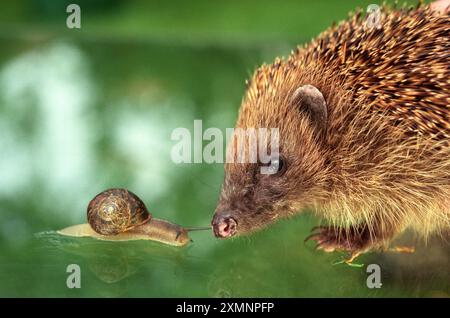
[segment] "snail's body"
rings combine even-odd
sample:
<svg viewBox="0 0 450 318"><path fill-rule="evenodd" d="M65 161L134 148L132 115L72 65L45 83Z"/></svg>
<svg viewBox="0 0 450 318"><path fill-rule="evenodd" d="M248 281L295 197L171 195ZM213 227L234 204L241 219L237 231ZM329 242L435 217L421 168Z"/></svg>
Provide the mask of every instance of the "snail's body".
<svg viewBox="0 0 450 318"><path fill-rule="evenodd" d="M149 222L125 232L122 232L115 235L102 235L93 230L91 226L87 223L71 226L57 232L62 235L76 237L89 237L106 241L122 241L145 240L155 241L169 245L176 246L186 246L191 240L186 229L176 224L164 220L153 218Z"/></svg>
<svg viewBox="0 0 450 318"><path fill-rule="evenodd" d="M71 226L57 232L62 235L77 237L90 237L101 240L112 241L151 240L174 246L186 246L191 240L187 232L193 230L210 229L208 228L185 228L181 226L162 219L153 218L146 208L144 203L133 193L125 189L109 189L98 194L88 205L87 213L88 223Z"/></svg>

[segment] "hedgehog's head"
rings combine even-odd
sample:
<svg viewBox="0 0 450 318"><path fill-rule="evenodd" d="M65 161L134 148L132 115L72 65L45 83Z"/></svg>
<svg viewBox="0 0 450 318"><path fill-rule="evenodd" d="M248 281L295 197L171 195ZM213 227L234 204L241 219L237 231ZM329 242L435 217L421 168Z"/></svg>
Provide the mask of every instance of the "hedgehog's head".
<svg viewBox="0 0 450 318"><path fill-rule="evenodd" d="M227 161L225 165L225 176L219 201L212 222L215 237L225 238L241 234L246 234L265 227L280 218L286 217L315 202L325 181L323 176L326 169L323 146L327 120L327 108L324 97L316 87L309 85L287 85L282 89L276 90L276 77L270 85L258 90L258 83L250 86L241 108L233 139L229 142L227 150Z"/></svg>

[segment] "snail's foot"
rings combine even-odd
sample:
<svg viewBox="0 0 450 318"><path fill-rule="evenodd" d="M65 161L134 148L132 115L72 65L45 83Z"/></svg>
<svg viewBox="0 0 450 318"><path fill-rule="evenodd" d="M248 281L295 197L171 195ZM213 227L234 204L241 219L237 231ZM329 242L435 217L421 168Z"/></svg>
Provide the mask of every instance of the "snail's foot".
<svg viewBox="0 0 450 318"><path fill-rule="evenodd" d="M320 226L313 228L311 235L306 238L304 242L312 240L317 242L316 249L326 252L345 251L350 253L350 258L344 262L349 264L361 254L369 250L376 245L367 232L363 229L354 228L348 229L343 229L331 226Z"/></svg>

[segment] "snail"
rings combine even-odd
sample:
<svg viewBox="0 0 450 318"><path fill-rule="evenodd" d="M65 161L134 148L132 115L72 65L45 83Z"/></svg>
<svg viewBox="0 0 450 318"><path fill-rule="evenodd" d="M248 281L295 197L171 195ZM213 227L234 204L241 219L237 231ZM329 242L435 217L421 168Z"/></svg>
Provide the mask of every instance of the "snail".
<svg viewBox="0 0 450 318"><path fill-rule="evenodd" d="M89 203L87 210L87 215L88 223L71 226L57 232L62 235L78 237L91 237L102 240L120 241L135 240L151 240L175 246L183 246L192 241L188 234L189 231L202 230L210 230L210 227L183 227L165 220L154 218L148 210L140 198L127 189L113 188L104 191L95 196Z"/></svg>

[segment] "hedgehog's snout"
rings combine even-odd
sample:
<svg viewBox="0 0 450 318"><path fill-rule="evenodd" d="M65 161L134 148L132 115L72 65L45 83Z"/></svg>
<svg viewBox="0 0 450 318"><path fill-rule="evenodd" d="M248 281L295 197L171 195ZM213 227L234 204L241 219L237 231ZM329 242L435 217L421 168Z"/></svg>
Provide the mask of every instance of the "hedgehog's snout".
<svg viewBox="0 0 450 318"><path fill-rule="evenodd" d="M213 218L212 223L213 231L215 236L219 238L227 238L231 237L235 235L237 231L237 223L235 219L236 218L234 218L228 214L216 213Z"/></svg>

